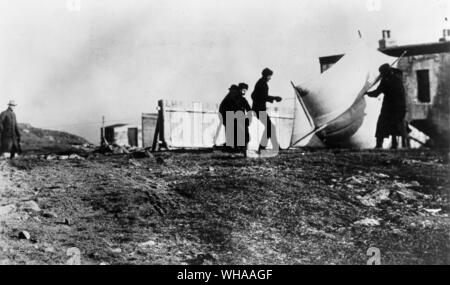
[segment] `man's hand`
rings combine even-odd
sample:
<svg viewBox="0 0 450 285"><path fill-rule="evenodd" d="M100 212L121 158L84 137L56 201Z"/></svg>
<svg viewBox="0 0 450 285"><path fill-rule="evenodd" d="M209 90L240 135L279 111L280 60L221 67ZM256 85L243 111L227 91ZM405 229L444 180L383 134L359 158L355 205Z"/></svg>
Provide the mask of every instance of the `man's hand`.
<svg viewBox="0 0 450 285"><path fill-rule="evenodd" d="M283 99L282 98L278 96L269 96L268 99L269 102L271 103L275 102L273 101L279 102Z"/></svg>

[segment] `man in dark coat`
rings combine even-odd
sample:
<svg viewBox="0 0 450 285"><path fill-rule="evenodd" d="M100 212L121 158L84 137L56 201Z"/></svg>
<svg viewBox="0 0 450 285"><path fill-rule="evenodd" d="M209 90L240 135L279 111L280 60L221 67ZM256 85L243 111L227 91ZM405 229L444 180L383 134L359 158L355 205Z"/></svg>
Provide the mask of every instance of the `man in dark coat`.
<svg viewBox="0 0 450 285"><path fill-rule="evenodd" d="M238 93L238 86L234 84L228 89L229 91L222 101L219 106L219 112L221 115L222 119L222 123L225 127L226 121L226 111L234 111L236 108L236 104Z"/></svg>
<svg viewBox="0 0 450 285"><path fill-rule="evenodd" d="M20 152L20 134L15 114L14 109L16 105L14 101L10 101L8 104L8 109L0 113L0 157L6 152L10 152L10 158L14 158L16 153Z"/></svg>
<svg viewBox="0 0 450 285"><path fill-rule="evenodd" d="M251 109L250 105L247 100L246 101L245 95L247 91L249 86L245 83L239 83L238 87L237 106L238 110L245 112L245 113L250 111Z"/></svg>
<svg viewBox="0 0 450 285"><path fill-rule="evenodd" d="M376 90L365 93L370 97L376 97L383 93L384 95L381 111L378 119L375 137L376 137L376 148L382 148L384 138L391 136L392 140L391 148L394 149L398 148L397 136L401 136L403 139L407 138L407 125L405 120L406 110L406 105L405 92L402 80L401 75L395 73L393 68L387 63L380 66L379 71L380 71L381 81Z"/></svg>
<svg viewBox="0 0 450 285"><path fill-rule="evenodd" d="M279 102L282 100L281 97L275 96L269 96L269 90L268 83L273 75L273 71L266 67L262 72L262 76L257 82L252 93L251 97L253 101L252 109L256 114L257 117L265 127L265 134L262 138L259 149L265 149L267 145L268 139L271 139L272 145L276 144L278 145L276 134L272 134L272 128L275 129L275 128L269 117L266 112L267 110L266 103L268 102L273 103L274 101ZM266 113L262 117L262 112Z"/></svg>
<svg viewBox="0 0 450 285"><path fill-rule="evenodd" d="M233 112L233 114L238 111L242 111L244 114L250 111L250 106L248 102L244 97L248 89L248 85L244 83L240 83L239 85L232 85L229 89L229 93L225 97L221 103L219 108L219 112L221 115L222 122L227 132L227 112ZM249 122L247 118L242 122L234 118L233 139L233 149L238 150L244 146L244 151L245 150L249 140L249 130L248 132ZM244 141L245 145L238 146L238 135L242 134L243 132L245 136Z"/></svg>

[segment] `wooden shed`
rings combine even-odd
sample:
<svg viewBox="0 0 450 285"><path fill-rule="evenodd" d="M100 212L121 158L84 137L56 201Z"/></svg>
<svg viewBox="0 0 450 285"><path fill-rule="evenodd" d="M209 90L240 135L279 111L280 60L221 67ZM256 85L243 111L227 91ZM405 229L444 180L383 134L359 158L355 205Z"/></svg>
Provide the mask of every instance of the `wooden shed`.
<svg viewBox="0 0 450 285"><path fill-rule="evenodd" d="M140 126L125 124L113 124L115 125L106 126L102 132L104 136L105 141L109 144L115 144L123 146L142 147L142 131Z"/></svg>

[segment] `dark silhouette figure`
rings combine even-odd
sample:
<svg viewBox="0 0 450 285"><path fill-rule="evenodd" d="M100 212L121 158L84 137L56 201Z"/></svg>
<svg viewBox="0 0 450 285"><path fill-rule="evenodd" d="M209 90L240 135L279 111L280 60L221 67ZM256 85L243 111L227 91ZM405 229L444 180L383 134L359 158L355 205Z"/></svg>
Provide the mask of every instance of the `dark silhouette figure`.
<svg viewBox="0 0 450 285"><path fill-rule="evenodd" d="M269 90L268 83L273 75L273 71L267 68L262 71L262 77L258 80L252 93L251 97L253 101L252 109L256 114L257 117L265 127L265 134L262 138L259 149L265 149L267 145L268 139L271 139L273 145L277 144L276 132L272 134L272 130L276 130L270 118L266 113L267 109L267 102L273 103L273 101L279 102L282 100L281 97L275 96L269 96ZM265 112L266 116L262 116L261 112Z"/></svg>
<svg viewBox="0 0 450 285"><path fill-rule="evenodd" d="M376 137L376 148L382 148L384 138L391 136L392 140L391 148L395 150L398 146L397 136L401 136L403 144L409 145L407 138L408 137L407 128L407 124L405 120L406 110L405 90L403 84L401 76L397 73L387 64L382 64L379 69L381 78L380 83L376 90L365 93L370 97L376 97L383 93L384 95L381 111L378 119L375 137Z"/></svg>
<svg viewBox="0 0 450 285"><path fill-rule="evenodd" d="M248 85L244 83L240 83L239 85L233 85L229 88L229 92L222 101L219 108L219 112L221 115L222 124L224 125L226 133L230 128L227 129L227 112L233 112L233 116L239 111L243 111L243 114L247 113L251 110L250 106L248 102L245 98L245 95L248 89ZM241 151L241 150L245 151L247 147L249 140L249 122L248 118L241 120L234 118L233 121L234 125L233 130L233 146L226 146L227 150ZM244 146L238 144L240 140L239 140L238 136L244 133ZM225 134L228 136L231 134Z"/></svg>
<svg viewBox="0 0 450 285"><path fill-rule="evenodd" d="M8 108L0 114L0 156L3 156L3 153L8 152L10 153L10 158L14 158L16 153L20 153L20 134L15 114L14 109L16 105L14 101L10 101L8 104Z"/></svg>

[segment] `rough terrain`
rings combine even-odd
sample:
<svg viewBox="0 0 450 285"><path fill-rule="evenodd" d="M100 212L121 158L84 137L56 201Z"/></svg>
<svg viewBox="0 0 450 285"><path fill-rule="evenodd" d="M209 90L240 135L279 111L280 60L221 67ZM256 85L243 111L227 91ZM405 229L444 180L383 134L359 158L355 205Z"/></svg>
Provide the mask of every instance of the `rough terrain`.
<svg viewBox="0 0 450 285"><path fill-rule="evenodd" d="M372 247L380 248L382 264L450 264L449 171L448 152L425 150L394 151L384 150L325 150L297 149L282 152L278 157L265 159L246 159L236 154L205 151L160 152L145 158L134 158L129 155L89 155L85 159L73 158L48 159L34 156L25 156L13 161L0 160L0 264L64 264L70 261L70 250L79 249L81 264L367 264L367 250Z"/></svg>

